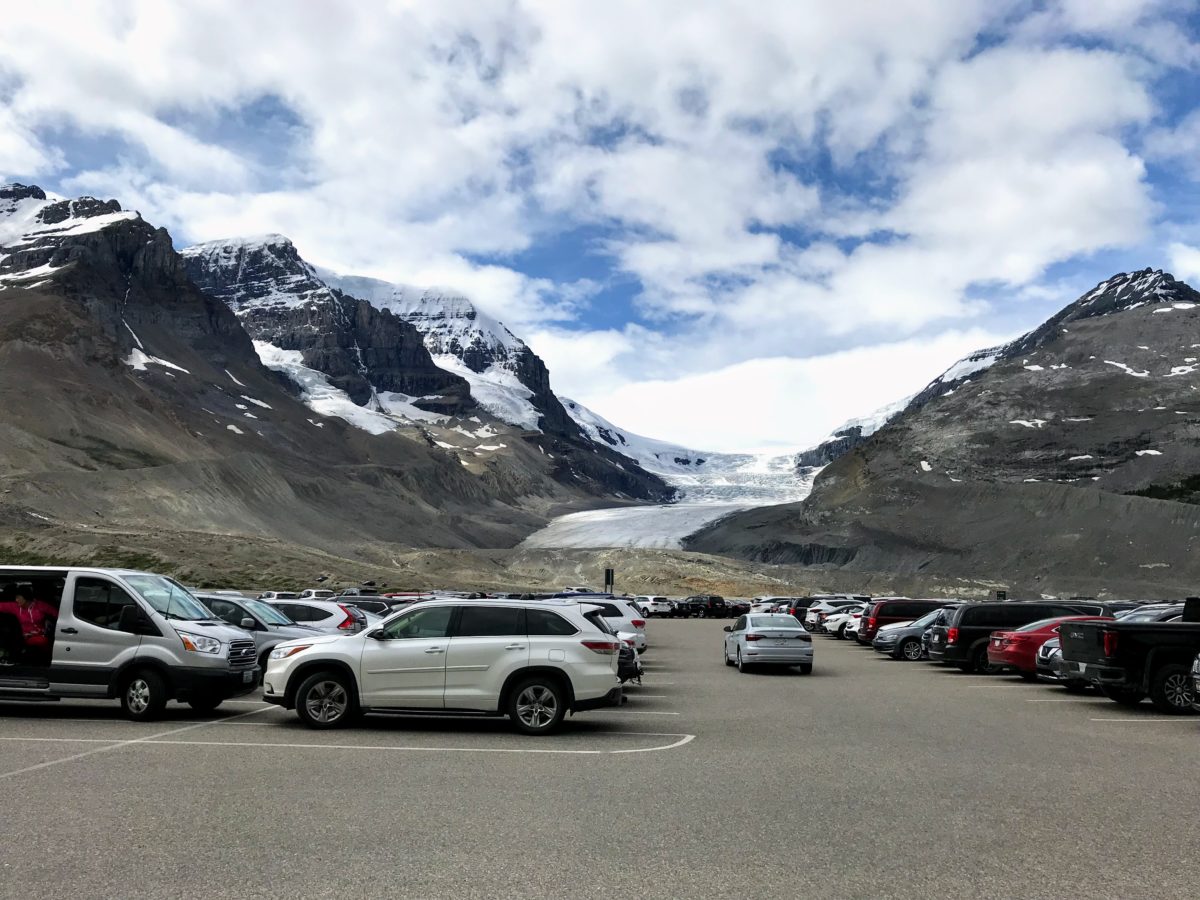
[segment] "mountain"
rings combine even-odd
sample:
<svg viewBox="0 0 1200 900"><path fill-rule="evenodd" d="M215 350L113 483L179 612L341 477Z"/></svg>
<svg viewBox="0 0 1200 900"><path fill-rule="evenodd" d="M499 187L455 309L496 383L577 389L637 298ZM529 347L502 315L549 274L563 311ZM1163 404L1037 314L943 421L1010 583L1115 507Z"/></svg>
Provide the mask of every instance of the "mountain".
<svg viewBox="0 0 1200 900"><path fill-rule="evenodd" d="M834 430L831 434L816 445L797 454L795 458L795 465L802 474L808 474L824 466L866 442L869 437L904 411L914 398L908 397L883 407L868 416L850 419Z"/></svg>
<svg viewBox="0 0 1200 900"><path fill-rule="evenodd" d="M1200 469L1200 293L1166 273L1150 269L1111 277L1015 342L972 355L936 379L883 428L824 468L806 502L734 516L693 537L688 548L765 560L829 564L860 570L978 576L1030 585L1051 578L1097 588L1121 580L1187 578L1200 573L1195 554L1200 507L1184 503Z"/></svg>
<svg viewBox="0 0 1200 900"><path fill-rule="evenodd" d="M304 400L315 410L340 417L373 434L412 426L432 444L457 454L464 465L473 466L482 455L512 483L547 478L588 497L665 500L674 492L659 478L602 444L593 444L568 415L551 390L546 365L523 342L461 295L407 287L367 278L341 275L309 265L285 236L271 235L257 238L238 238L198 244L181 251L188 273L204 291L226 303L251 334L262 362L302 387ZM519 444L528 450L524 456L505 451Z"/></svg>
<svg viewBox="0 0 1200 900"><path fill-rule="evenodd" d="M308 283L312 309L283 309L275 322L200 289L190 275L196 260L176 253L169 234L111 200L54 198L32 185L0 186L0 439L0 545L13 560L76 559L157 567L185 573L189 564L253 581L265 555L300 560L328 555L385 564L398 547L506 547L542 525L552 510L591 502L609 488L588 473L603 467L591 450L559 455L534 442L495 440L463 380L432 365L421 336L403 319ZM666 492L653 476L606 462L614 483ZM423 419L435 420L456 443L434 441ZM252 329L298 349L285 349L251 337ZM389 411L388 399L412 398L395 406L418 423ZM367 398L367 407L354 404L350 391ZM242 256L244 273L254 257Z"/></svg>

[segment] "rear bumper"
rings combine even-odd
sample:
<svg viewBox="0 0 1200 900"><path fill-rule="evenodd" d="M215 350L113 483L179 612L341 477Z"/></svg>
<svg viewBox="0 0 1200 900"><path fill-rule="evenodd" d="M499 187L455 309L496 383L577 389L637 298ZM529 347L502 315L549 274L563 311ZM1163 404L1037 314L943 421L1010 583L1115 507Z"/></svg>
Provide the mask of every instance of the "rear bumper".
<svg viewBox="0 0 1200 900"><path fill-rule="evenodd" d="M1123 668L1103 665L1096 663L1087 663L1063 659L1062 664L1062 677L1067 680L1078 681L1084 681L1099 685L1107 685L1124 686L1129 684L1128 672Z"/></svg>
<svg viewBox="0 0 1200 900"><path fill-rule="evenodd" d="M783 647L777 648L766 648L743 651L743 658L748 664L782 664L793 665L812 662L814 654L810 644L802 648Z"/></svg>
<svg viewBox="0 0 1200 900"><path fill-rule="evenodd" d="M931 645L928 649L928 656L931 661L948 664L960 664L969 661L965 648L961 648L957 645Z"/></svg>
<svg viewBox="0 0 1200 900"><path fill-rule="evenodd" d="M607 707L618 706L622 703L623 691L621 687L615 687L601 697L597 698L582 700L577 699L573 704L571 709L573 713L598 709Z"/></svg>
<svg viewBox="0 0 1200 900"><path fill-rule="evenodd" d="M246 694L255 690L261 682L262 670L256 666L250 669L235 671L224 669L212 669L197 667L173 667L170 671L171 682L176 699L185 700L195 697L218 697L222 699L228 699Z"/></svg>

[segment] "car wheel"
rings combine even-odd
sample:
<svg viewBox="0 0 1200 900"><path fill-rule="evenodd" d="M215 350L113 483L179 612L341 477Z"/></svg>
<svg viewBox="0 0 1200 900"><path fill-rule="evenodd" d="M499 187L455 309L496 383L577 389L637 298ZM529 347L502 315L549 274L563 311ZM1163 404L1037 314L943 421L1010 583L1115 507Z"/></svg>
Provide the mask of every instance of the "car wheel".
<svg viewBox="0 0 1200 900"><path fill-rule="evenodd" d="M508 716L517 730L528 735L542 735L551 733L559 728L566 712L566 700L565 691L557 681L542 677L535 677L521 682L510 692L508 704Z"/></svg>
<svg viewBox="0 0 1200 900"><path fill-rule="evenodd" d="M699 619L700 618L706 618L707 616L707 611L703 609L701 609L698 614Z"/></svg>
<svg viewBox="0 0 1200 900"><path fill-rule="evenodd" d="M356 701L352 690L346 683L345 677L331 670L312 674L301 684L296 693L295 704L297 715L306 726L316 729L328 729L342 727L352 719L356 710Z"/></svg>
<svg viewBox="0 0 1200 900"><path fill-rule="evenodd" d="M1018 671L1019 677L1025 681L1030 682L1036 682L1038 678L1036 672Z"/></svg>
<svg viewBox="0 0 1200 900"><path fill-rule="evenodd" d="M923 649L920 641L913 639L908 639L899 648L901 658L910 661L918 661L922 658Z"/></svg>
<svg viewBox="0 0 1200 900"><path fill-rule="evenodd" d="M976 673L989 675L994 674L1000 671L1000 667L994 665L988 660L987 646L986 642L977 647L973 654L972 668Z"/></svg>
<svg viewBox="0 0 1200 900"><path fill-rule="evenodd" d="M813 663L803 663L798 666L800 673L806 675L811 674L813 667Z"/></svg>
<svg viewBox="0 0 1200 900"><path fill-rule="evenodd" d="M748 673L751 669L751 664L745 662L743 659L739 648L736 664L740 673Z"/></svg>
<svg viewBox="0 0 1200 900"><path fill-rule="evenodd" d="M846 640L846 627L844 624L838 627L836 634L837 639L842 640Z"/></svg>
<svg viewBox="0 0 1200 900"><path fill-rule="evenodd" d="M203 713L210 713L216 710L221 704L224 698L212 696L201 696L191 698L188 702L189 706L195 711Z"/></svg>
<svg viewBox="0 0 1200 900"><path fill-rule="evenodd" d="M1132 707L1138 706L1145 697L1145 693L1141 690L1124 688L1108 685L1102 685L1101 690L1106 697L1122 705Z"/></svg>
<svg viewBox="0 0 1200 900"><path fill-rule="evenodd" d="M1194 697L1190 667L1176 663L1161 666L1153 676L1150 684L1149 697L1155 709L1162 713L1179 715L1192 713Z"/></svg>
<svg viewBox="0 0 1200 900"><path fill-rule="evenodd" d="M734 661L729 657L727 646L723 645L723 655L724 661L726 666L732 667L734 665Z"/></svg>
<svg viewBox="0 0 1200 900"><path fill-rule="evenodd" d="M167 688L163 677L153 670L141 670L133 674L125 683L121 693L122 707L127 717L135 721L150 721L159 718L167 700Z"/></svg>

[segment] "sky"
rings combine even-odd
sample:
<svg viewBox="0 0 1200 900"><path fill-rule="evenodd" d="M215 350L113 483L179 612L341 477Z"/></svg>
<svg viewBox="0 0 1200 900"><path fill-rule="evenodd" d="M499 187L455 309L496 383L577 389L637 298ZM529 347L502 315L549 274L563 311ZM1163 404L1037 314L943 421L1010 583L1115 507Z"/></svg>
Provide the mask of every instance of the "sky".
<svg viewBox="0 0 1200 900"><path fill-rule="evenodd" d="M1200 285L1200 15L1194 0L758 0L748 3L431 0L427 2L108 2L10 4L0 22L0 180L34 183L61 194L113 197L170 230L177 245L267 231L287 234L309 261L342 271L462 291L524 339L548 362L554 388L629 430L695 447L725 450L809 446L841 422L913 393L965 353L1021 334L1114 272L1153 266Z"/></svg>

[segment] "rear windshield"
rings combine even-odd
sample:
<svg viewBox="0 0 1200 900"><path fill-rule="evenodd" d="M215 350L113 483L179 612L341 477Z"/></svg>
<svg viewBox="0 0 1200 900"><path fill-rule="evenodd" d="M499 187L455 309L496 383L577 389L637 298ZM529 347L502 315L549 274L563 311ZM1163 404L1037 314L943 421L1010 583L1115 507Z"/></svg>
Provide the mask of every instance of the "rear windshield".
<svg viewBox="0 0 1200 900"><path fill-rule="evenodd" d="M601 610L590 610L584 613L584 617L595 626L598 630L611 635L615 635L616 631L610 626Z"/></svg>
<svg viewBox="0 0 1200 900"><path fill-rule="evenodd" d="M1060 617L1049 618L1041 619L1015 629L1018 632L1032 632L1056 623L1062 620Z"/></svg>
<svg viewBox="0 0 1200 900"><path fill-rule="evenodd" d="M756 615L749 618L748 623L750 627L800 630L800 625L794 617L789 615Z"/></svg>

